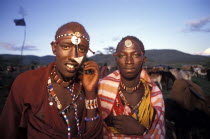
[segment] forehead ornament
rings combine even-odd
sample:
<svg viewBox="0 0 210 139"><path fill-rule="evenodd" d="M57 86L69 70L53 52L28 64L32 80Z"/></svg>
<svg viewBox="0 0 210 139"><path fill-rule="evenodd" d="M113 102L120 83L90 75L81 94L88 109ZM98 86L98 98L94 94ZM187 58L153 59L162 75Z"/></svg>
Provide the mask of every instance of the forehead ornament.
<svg viewBox="0 0 210 139"><path fill-rule="evenodd" d="M80 32L75 32L74 34L70 33L72 34L63 34L56 37L56 39L60 38L61 37L72 36L71 41L73 44L77 46L81 41L81 38L83 38L87 41L89 42L88 38L86 38L86 37L81 35ZM96 53L94 52L89 48L90 51L94 54Z"/></svg>
<svg viewBox="0 0 210 139"><path fill-rule="evenodd" d="M76 35L72 36L71 41L74 45L78 45L81 41L80 36L81 38L81 34L79 32L75 32L75 34Z"/></svg>
<svg viewBox="0 0 210 139"><path fill-rule="evenodd" d="M132 41L130 40L126 40L125 43L125 47L131 47L132 45Z"/></svg>
<svg viewBox="0 0 210 139"><path fill-rule="evenodd" d="M71 41L74 45L78 45L81 41L81 39L75 36L72 36Z"/></svg>

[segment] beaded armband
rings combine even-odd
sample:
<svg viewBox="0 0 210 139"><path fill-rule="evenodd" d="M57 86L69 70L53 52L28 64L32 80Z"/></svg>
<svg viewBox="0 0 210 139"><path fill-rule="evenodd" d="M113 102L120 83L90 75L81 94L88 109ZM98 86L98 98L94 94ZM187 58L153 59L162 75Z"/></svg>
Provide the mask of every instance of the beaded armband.
<svg viewBox="0 0 210 139"><path fill-rule="evenodd" d="M85 99L86 109L96 109L98 107L97 98L96 98L92 100L89 100Z"/></svg>
<svg viewBox="0 0 210 139"><path fill-rule="evenodd" d="M85 121L88 121L86 122L91 121L98 119L99 118L99 114L98 113L95 117L91 118L89 118L85 117Z"/></svg>

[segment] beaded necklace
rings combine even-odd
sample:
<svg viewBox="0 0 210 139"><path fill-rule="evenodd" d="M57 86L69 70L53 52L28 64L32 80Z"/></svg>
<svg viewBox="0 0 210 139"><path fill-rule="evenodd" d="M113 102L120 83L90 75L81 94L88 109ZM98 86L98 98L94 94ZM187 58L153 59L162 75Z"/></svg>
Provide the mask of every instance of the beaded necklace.
<svg viewBox="0 0 210 139"><path fill-rule="evenodd" d="M73 105L75 116L76 124L77 122L78 135L81 136L80 124L79 123L78 110L77 106L76 101L81 92L80 90L76 97L75 93L74 95L74 90L75 82L74 82L71 89L69 86L64 88L68 89L72 98L72 103L65 108L63 110L61 113L67 125L68 135L68 139L72 138L71 137L70 129L71 131L71 129L69 121L67 115L66 116L67 111L71 105ZM48 88L49 96L49 102L50 100L49 105L52 106L53 104L53 98L56 103L59 110L61 110L62 106L58 98L53 89L53 86L52 85L50 76L49 75L48 82L48 86L47 84ZM55 72L53 71L52 71L53 73ZM52 72L51 75L53 75ZM80 84L81 86L81 81ZM61 80L60 78L59 80Z"/></svg>
<svg viewBox="0 0 210 139"><path fill-rule="evenodd" d="M64 87L71 85L69 84L72 83L74 80L74 78L67 82L64 81L58 77L56 70L56 65L54 65L52 70L51 75L54 81Z"/></svg>
<svg viewBox="0 0 210 139"><path fill-rule="evenodd" d="M134 106L131 106L126 99L122 92L123 91L119 91L120 96L123 101L125 105L127 105L133 109L131 110L136 110L140 105L143 99L144 99L144 95L139 102Z"/></svg>
<svg viewBox="0 0 210 139"><path fill-rule="evenodd" d="M136 86L131 88L127 87L121 82L121 86L126 92L127 93L131 94L139 88L141 81L141 79Z"/></svg>
<svg viewBox="0 0 210 139"><path fill-rule="evenodd" d="M139 102L134 106L131 106L128 102L123 94L123 93L119 88L119 93L122 100L123 100L124 104L128 106L133 110L136 115L138 121L138 108L141 104L142 100L144 99L145 95L143 95L143 96ZM139 83L139 85L140 85L140 84Z"/></svg>

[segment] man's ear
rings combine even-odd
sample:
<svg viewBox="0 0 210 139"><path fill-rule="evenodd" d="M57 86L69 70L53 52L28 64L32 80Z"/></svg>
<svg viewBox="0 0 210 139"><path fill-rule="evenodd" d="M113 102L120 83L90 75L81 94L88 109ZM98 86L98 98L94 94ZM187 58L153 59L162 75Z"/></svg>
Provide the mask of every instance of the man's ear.
<svg viewBox="0 0 210 139"><path fill-rule="evenodd" d="M56 45L54 41L52 41L51 44L52 51L55 56L56 54Z"/></svg>
<svg viewBox="0 0 210 139"><path fill-rule="evenodd" d="M144 55L143 62L146 62L147 61L147 57L145 56Z"/></svg>

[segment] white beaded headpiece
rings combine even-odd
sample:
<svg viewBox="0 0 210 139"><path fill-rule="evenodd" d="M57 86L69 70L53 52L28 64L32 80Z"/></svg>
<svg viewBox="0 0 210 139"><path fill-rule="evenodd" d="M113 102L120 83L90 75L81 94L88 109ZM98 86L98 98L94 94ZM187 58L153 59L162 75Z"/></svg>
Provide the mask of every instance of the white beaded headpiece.
<svg viewBox="0 0 210 139"><path fill-rule="evenodd" d="M67 36L72 36L71 41L74 45L78 45L81 41L81 38L83 38L87 41L89 42L88 38L86 38L86 37L81 35L80 32L76 32L73 34L74 33L68 34L63 34L56 37L56 39ZM94 54L96 53L94 52L89 48L90 51Z"/></svg>
<svg viewBox="0 0 210 139"><path fill-rule="evenodd" d="M56 37L56 39L61 38L59 37L72 36L71 41L74 45L78 45L81 41L81 38L83 38L89 42L88 38L86 38L86 37L81 35L80 32L75 32L74 34L70 33L72 34L63 34Z"/></svg>

